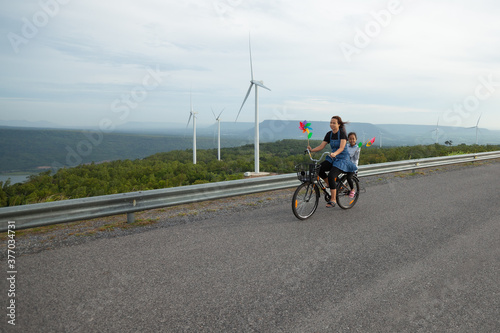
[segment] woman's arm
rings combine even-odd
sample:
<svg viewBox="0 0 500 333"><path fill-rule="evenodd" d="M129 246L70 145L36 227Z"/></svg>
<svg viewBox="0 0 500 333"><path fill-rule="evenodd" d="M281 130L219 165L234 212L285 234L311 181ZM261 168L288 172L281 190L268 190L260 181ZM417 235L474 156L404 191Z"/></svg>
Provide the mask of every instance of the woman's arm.
<svg viewBox="0 0 500 333"><path fill-rule="evenodd" d="M345 139L341 139L340 141L340 145L339 149L338 149L334 152L333 152L329 155L333 158L334 158L344 150L346 144L346 140Z"/></svg>
<svg viewBox="0 0 500 333"><path fill-rule="evenodd" d="M311 152L315 152L323 150L328 143L326 141L322 141L322 143L318 146L314 148L311 148L309 145L308 148Z"/></svg>

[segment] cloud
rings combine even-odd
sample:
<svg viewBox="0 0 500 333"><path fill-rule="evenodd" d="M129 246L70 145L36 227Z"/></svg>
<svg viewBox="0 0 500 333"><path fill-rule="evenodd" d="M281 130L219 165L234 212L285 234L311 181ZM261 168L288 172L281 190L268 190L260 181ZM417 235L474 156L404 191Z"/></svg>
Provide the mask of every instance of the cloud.
<svg viewBox="0 0 500 333"><path fill-rule="evenodd" d="M248 38L251 34L253 67L255 78L264 81L273 91L262 91L259 98L262 120L273 117L277 109L287 109L290 117L303 118L302 111L322 121L326 114L347 112L351 121L368 121L384 123L408 122L422 124L434 124L436 117L474 93L480 76L493 75L495 82L500 81L499 58L495 53L500 45L500 30L496 18L500 5L491 1L460 1L422 2L403 0L391 10L389 1L358 1L354 3L342 1L260 1L216 0L207 2L193 1L92 1L69 1L58 9L27 43L18 45L17 55L6 37L0 45L0 64L3 75L0 85L0 109L17 112L2 112L1 117L6 120L15 117L50 120L69 124L76 121L91 125L108 112L112 102L141 83L148 67L158 68L168 76L130 116L131 120L153 121L178 115L189 110L189 95L199 111L200 124L213 122L210 108L226 108L226 118L236 116L248 88L250 77ZM0 34L15 33L22 37L23 25L43 10L38 0L2 3ZM461 117L464 124L481 113L491 128L500 128L500 118L496 111L500 103L500 86L474 110ZM349 62L341 48L342 43L356 47ZM253 121L253 112L242 112L241 121ZM244 107L252 110L253 99Z"/></svg>

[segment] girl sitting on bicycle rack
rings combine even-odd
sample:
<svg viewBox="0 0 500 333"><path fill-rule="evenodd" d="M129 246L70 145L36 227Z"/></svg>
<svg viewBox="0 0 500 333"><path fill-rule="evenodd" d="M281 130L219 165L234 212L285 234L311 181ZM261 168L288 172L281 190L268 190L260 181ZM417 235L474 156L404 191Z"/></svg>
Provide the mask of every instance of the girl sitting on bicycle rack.
<svg viewBox="0 0 500 333"><path fill-rule="evenodd" d="M330 188L331 194L331 198L325 207L330 208L335 207L336 203L336 180L340 173L347 173L357 171L357 166L350 160L350 156L347 150L346 144L347 140L347 136L345 128L345 124L342 120L340 116L332 116L330 123L330 128L333 129L326 134L322 143L318 146L314 148L308 147L311 152L315 152L323 150L328 143L330 146L332 151L321 164L319 175L326 183ZM353 189L352 179L349 185ZM327 177L326 171L330 171Z"/></svg>
<svg viewBox="0 0 500 333"><path fill-rule="evenodd" d="M347 150L350 156L350 160L358 167L359 162L360 150L361 148L356 144L357 142L357 134L354 132L350 132L348 135L348 141ZM355 191L353 187L352 178L354 174L354 172L351 172L347 173L347 180L352 190L350 192L348 197L353 198L355 194Z"/></svg>

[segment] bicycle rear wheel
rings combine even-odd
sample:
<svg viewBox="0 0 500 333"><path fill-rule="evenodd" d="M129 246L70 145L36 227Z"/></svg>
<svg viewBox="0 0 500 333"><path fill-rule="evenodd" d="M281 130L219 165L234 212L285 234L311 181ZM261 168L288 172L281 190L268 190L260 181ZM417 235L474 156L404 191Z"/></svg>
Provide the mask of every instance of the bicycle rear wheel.
<svg viewBox="0 0 500 333"><path fill-rule="evenodd" d="M349 209L353 207L356 203L358 199L359 195L360 188L358 179L355 177L352 178L355 193L353 198L349 197L349 192L350 194L351 189L347 181L347 175L343 175L337 185L336 197L338 206L343 209Z"/></svg>
<svg viewBox="0 0 500 333"><path fill-rule="evenodd" d="M304 220L312 216L317 208L319 200L320 194L318 186L314 183L306 182L300 185L296 190L293 196L292 203L292 210L295 216L300 220Z"/></svg>

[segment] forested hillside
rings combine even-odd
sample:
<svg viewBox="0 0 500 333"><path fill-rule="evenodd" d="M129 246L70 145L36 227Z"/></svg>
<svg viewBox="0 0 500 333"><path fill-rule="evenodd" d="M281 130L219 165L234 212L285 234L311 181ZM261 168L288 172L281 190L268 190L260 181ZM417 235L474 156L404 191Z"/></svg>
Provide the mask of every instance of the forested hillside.
<svg viewBox="0 0 500 333"><path fill-rule="evenodd" d="M157 135L117 133L105 133L97 131L39 129L5 128L0 128L0 172L24 171L36 172L38 167L50 167L55 169L62 167L72 167L85 163L109 161L124 159L134 159L143 158L159 152L166 152L174 150L183 150L192 147L192 135L171 135L167 132L163 135ZM213 148L217 146L216 138L198 136L197 147L201 149ZM245 144L252 141L238 141L222 138L221 147L231 147Z"/></svg>
<svg viewBox="0 0 500 333"><path fill-rule="evenodd" d="M97 164L80 165L76 167L59 169L56 173L49 171L33 176L26 182L12 185L0 182L0 206L9 206L68 199L171 187L244 178L243 172L252 171L254 167L253 144L239 147L221 149L221 161L217 161L217 149L197 150L197 165L192 165L192 150L177 150L164 153L158 153L143 159L131 160L120 160ZM359 164L369 164L400 160L486 151L500 150L500 146L469 146L465 145L453 146L430 145L424 146L391 147L387 148L363 147ZM310 161L303 153L308 141L302 140L283 140L279 142L260 144L260 165L261 171L277 173L292 173L296 164ZM321 141L310 141L311 146L317 146Z"/></svg>

